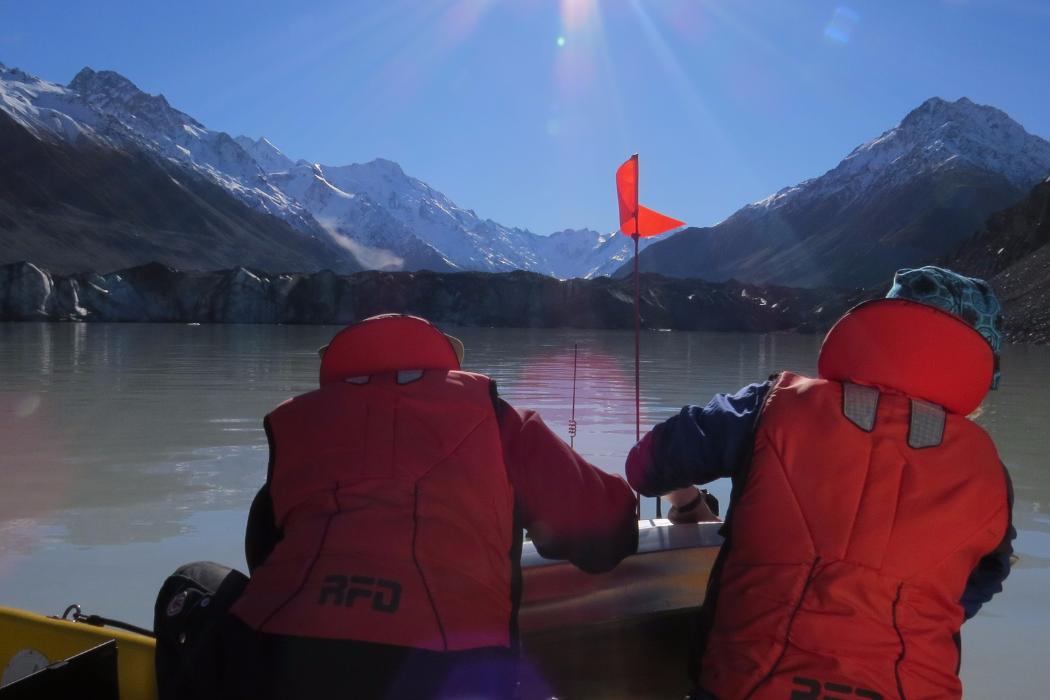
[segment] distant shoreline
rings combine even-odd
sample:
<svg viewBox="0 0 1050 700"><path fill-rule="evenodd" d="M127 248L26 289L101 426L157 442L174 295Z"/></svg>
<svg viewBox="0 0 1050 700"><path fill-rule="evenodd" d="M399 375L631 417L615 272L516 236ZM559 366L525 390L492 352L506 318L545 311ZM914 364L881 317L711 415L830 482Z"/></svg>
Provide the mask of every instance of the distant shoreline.
<svg viewBox="0 0 1050 700"><path fill-rule="evenodd" d="M91 272L57 275L29 262L0 265L0 321L230 323L344 325L381 312L414 313L442 323L471 327L633 329L633 281L610 278L561 280L530 272L395 272L365 271L342 276L330 271L307 273L265 273L241 267L210 272L178 271L155 262L105 274ZM881 295L878 290L809 289L741 283L734 280L719 283L643 274L641 308L644 329L821 333L854 304ZM1007 339L1014 343L1050 343L1050 326L1037 319L1012 319L1007 303Z"/></svg>
<svg viewBox="0 0 1050 700"><path fill-rule="evenodd" d="M414 313L442 323L466 326L544 328L633 329L633 281L608 278L563 280L523 271L500 273L466 272L451 273L366 271L342 276L329 271L297 274L271 274L239 268L209 272L183 272L155 263L104 274L88 273L58 275L29 262L0 265L0 321L151 322L202 323L345 324L382 312ZM851 295L841 290L814 290L727 282L715 283L643 274L641 309L644 328L655 329L748 332L792 331L813 332L827 327L850 305Z"/></svg>

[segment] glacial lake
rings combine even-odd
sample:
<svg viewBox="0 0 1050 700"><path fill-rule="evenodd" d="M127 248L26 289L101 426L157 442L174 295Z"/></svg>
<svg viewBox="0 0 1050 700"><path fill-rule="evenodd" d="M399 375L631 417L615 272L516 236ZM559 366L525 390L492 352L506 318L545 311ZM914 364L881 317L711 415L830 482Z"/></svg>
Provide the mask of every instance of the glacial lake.
<svg viewBox="0 0 1050 700"><path fill-rule="evenodd" d="M339 329L313 326L54 324L0 324L0 603L55 615L75 601L86 610L149 627L156 590L167 574L183 562L208 559L244 568L243 531L248 505L265 476L268 455L261 417L286 398L316 387L319 348ZM1041 697L1050 681L1050 473L1050 347L1011 346L1004 352L1002 389L990 395L979 421L992 434L1014 479L1017 564L1002 593L963 629L963 677L969 698ZM578 345L575 446L587 459L610 472L622 473L624 456L634 441L633 335L629 332L448 328L467 343L467 368L496 378L502 395L517 406L538 409L552 428L567 439L572 400L573 348ZM642 431L689 403L703 403L716 391L732 391L781 369L814 372L820 336L646 332L642 338ZM712 489L726 503L730 484L720 481ZM654 503L648 500L643 513L651 517Z"/></svg>

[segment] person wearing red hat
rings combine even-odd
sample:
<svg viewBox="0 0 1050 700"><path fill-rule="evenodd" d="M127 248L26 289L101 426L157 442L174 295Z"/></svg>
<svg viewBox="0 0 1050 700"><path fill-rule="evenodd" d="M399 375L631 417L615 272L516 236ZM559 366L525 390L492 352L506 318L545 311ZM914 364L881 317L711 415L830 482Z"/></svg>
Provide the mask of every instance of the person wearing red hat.
<svg viewBox="0 0 1050 700"><path fill-rule="evenodd" d="M588 573L607 571L638 548L634 495L624 480L589 465L544 425L537 413L515 409L497 396L495 384L487 377L462 370L463 344L417 316L385 315L364 320L341 331L322 351L319 389L281 403L264 421L270 446L269 474L250 512L245 550L251 577L211 563L184 566L162 587L155 613L158 644L157 673L162 699L180 697L512 698L517 650L517 611L521 596L520 555L525 528L543 557L568 560Z"/></svg>
<svg viewBox="0 0 1050 700"><path fill-rule="evenodd" d="M785 371L733 395L719 394L702 408L689 406L645 435L631 451L626 466L629 482L643 495L669 494L676 521L697 519L697 485L728 476L734 483L723 532L725 541L713 568L699 617L690 670L696 700L859 698L874 700L961 697L959 628L1001 589L1010 567L1012 487L991 438L968 417L998 382L1001 306L986 283L935 267L898 271L888 298L861 304L844 315L824 338L815 379Z"/></svg>

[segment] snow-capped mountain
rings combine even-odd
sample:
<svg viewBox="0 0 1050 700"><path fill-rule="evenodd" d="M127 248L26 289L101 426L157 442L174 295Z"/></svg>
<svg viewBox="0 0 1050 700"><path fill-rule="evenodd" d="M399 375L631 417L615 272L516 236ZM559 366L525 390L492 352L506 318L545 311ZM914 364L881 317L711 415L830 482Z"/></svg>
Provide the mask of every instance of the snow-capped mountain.
<svg viewBox="0 0 1050 700"><path fill-rule="evenodd" d="M477 270L496 271L524 269L562 278L609 275L630 256L633 243L625 237L584 229L564 230L545 237L520 228L509 228L491 220L483 220L472 210L464 209L419 179L407 175L397 163L381 158L365 163L338 167L292 160L265 138L253 139L240 135L236 140L287 195L303 205L325 229L342 238L368 267L392 269Z"/></svg>
<svg viewBox="0 0 1050 700"><path fill-rule="evenodd" d="M547 266L553 276L564 278L576 276L586 278L592 278L605 275L610 276L633 256L633 239L616 232L600 234L591 230L568 229L546 236L544 251ZM658 239L652 238L642 238L639 242L639 250L644 250Z"/></svg>
<svg viewBox="0 0 1050 700"><path fill-rule="evenodd" d="M163 95L148 95L119 73L83 68L69 84L67 88L98 112L119 122L153 150L202 173L254 208L285 219L298 228L308 230L312 225L302 207L270 183L253 156L249 155L242 146L226 133L208 129L196 120L171 106Z"/></svg>
<svg viewBox="0 0 1050 700"><path fill-rule="evenodd" d="M76 93L68 88L32 76L17 68L8 68L0 64L0 108L17 123L39 139L51 141L59 140L74 144L85 142L113 148L125 146L135 141L133 136L118 120L113 119L93 108Z"/></svg>
<svg viewBox="0 0 1050 700"><path fill-rule="evenodd" d="M951 103L936 97L928 100L907 115L897 127L856 148L833 169L821 176L781 190L767 198L746 207L744 211L776 209L798 204L808 200L837 196L864 197L874 190L901 185L918 176L960 166L961 162L978 169L999 174L1018 187L1026 189L1045 177L1050 170L1050 143L1025 131L1023 127L999 109L974 103L965 97Z"/></svg>
<svg viewBox="0 0 1050 700"><path fill-rule="evenodd" d="M364 164L332 166L293 160L265 138L253 139L212 130L170 105L163 95L148 95L119 73L83 68L66 87L44 81L17 70L0 70L0 107L38 138L59 139L71 144L88 142L115 149L142 149L202 175L254 209L282 219L311 236L323 231L342 250L370 268L501 271L523 269L561 277L592 276L614 270L631 243L589 230L568 231L551 238L479 218L474 211L460 207L429 185L404 173L398 164L380 158Z"/></svg>
<svg viewBox="0 0 1050 700"><path fill-rule="evenodd" d="M99 132L81 123L67 131L72 122L48 119L34 131L26 127L26 112L17 120L5 109L0 109L0 263L31 260L52 270L64 272L108 272L153 262L195 271L243 266L270 271L330 269L346 273L361 269L355 260L320 230L314 235L294 229L285 221L253 209L210 180L186 168L137 147L113 148ZM71 288L72 302L76 302L78 291Z"/></svg>
<svg viewBox="0 0 1050 700"><path fill-rule="evenodd" d="M244 136L239 136L234 139L256 162L265 173L284 172L294 166L295 162L289 158L278 148L265 138L253 140Z"/></svg>
<svg viewBox="0 0 1050 700"><path fill-rule="evenodd" d="M434 247L423 240L381 206L365 195L341 189L330 182L321 166L301 162L284 171L269 173L271 180L297 202L301 202L323 229L345 249L351 252L365 268L387 270L407 270L428 269L438 271L452 271L460 268Z"/></svg>
<svg viewBox="0 0 1050 700"><path fill-rule="evenodd" d="M819 286L823 284L850 286L880 282L899 267L919 264L946 253L981 226L986 216L1019 200L1032 185L1050 175L1050 143L1031 134L1002 111L962 98L954 102L932 97L910 113L894 128L858 147L830 171L747 206L712 228L689 229L653 245L640 256L641 269L677 276Z"/></svg>
<svg viewBox="0 0 1050 700"><path fill-rule="evenodd" d="M367 163L339 166L291 162L265 139L254 141L241 136L238 142L252 144L249 152L259 152L257 161L284 192L302 204L327 231L346 240L366 266L390 269L477 270L489 271L528 270L562 278L592 277L613 272L626 257L632 244L628 238L584 229L562 231L547 237L519 228L510 228L480 217L472 210L461 208L440 192L404 172L398 164L381 158Z"/></svg>
<svg viewBox="0 0 1050 700"><path fill-rule="evenodd" d="M328 181L341 190L362 196L384 208L392 217L404 225L418 237L431 245L455 265L463 269L494 271L521 269L538 271L539 260L531 240L533 235L519 229L509 229L489 220L482 220L472 211L460 208L441 193L419 180L406 175L397 163L383 159L377 159L368 163L343 166L316 166Z"/></svg>

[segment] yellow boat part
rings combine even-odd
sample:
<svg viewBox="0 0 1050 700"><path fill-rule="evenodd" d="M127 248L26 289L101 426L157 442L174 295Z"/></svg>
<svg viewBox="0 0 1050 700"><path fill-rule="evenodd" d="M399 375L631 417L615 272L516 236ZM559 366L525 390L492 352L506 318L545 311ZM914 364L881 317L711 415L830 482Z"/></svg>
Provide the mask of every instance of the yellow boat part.
<svg viewBox="0 0 1050 700"><path fill-rule="evenodd" d="M155 641L150 637L120 630L53 618L21 610L0 606L0 677L6 683L12 676L21 677L35 665L57 662L111 640L116 640L118 651L118 674L121 700L155 700L157 696L154 668Z"/></svg>

